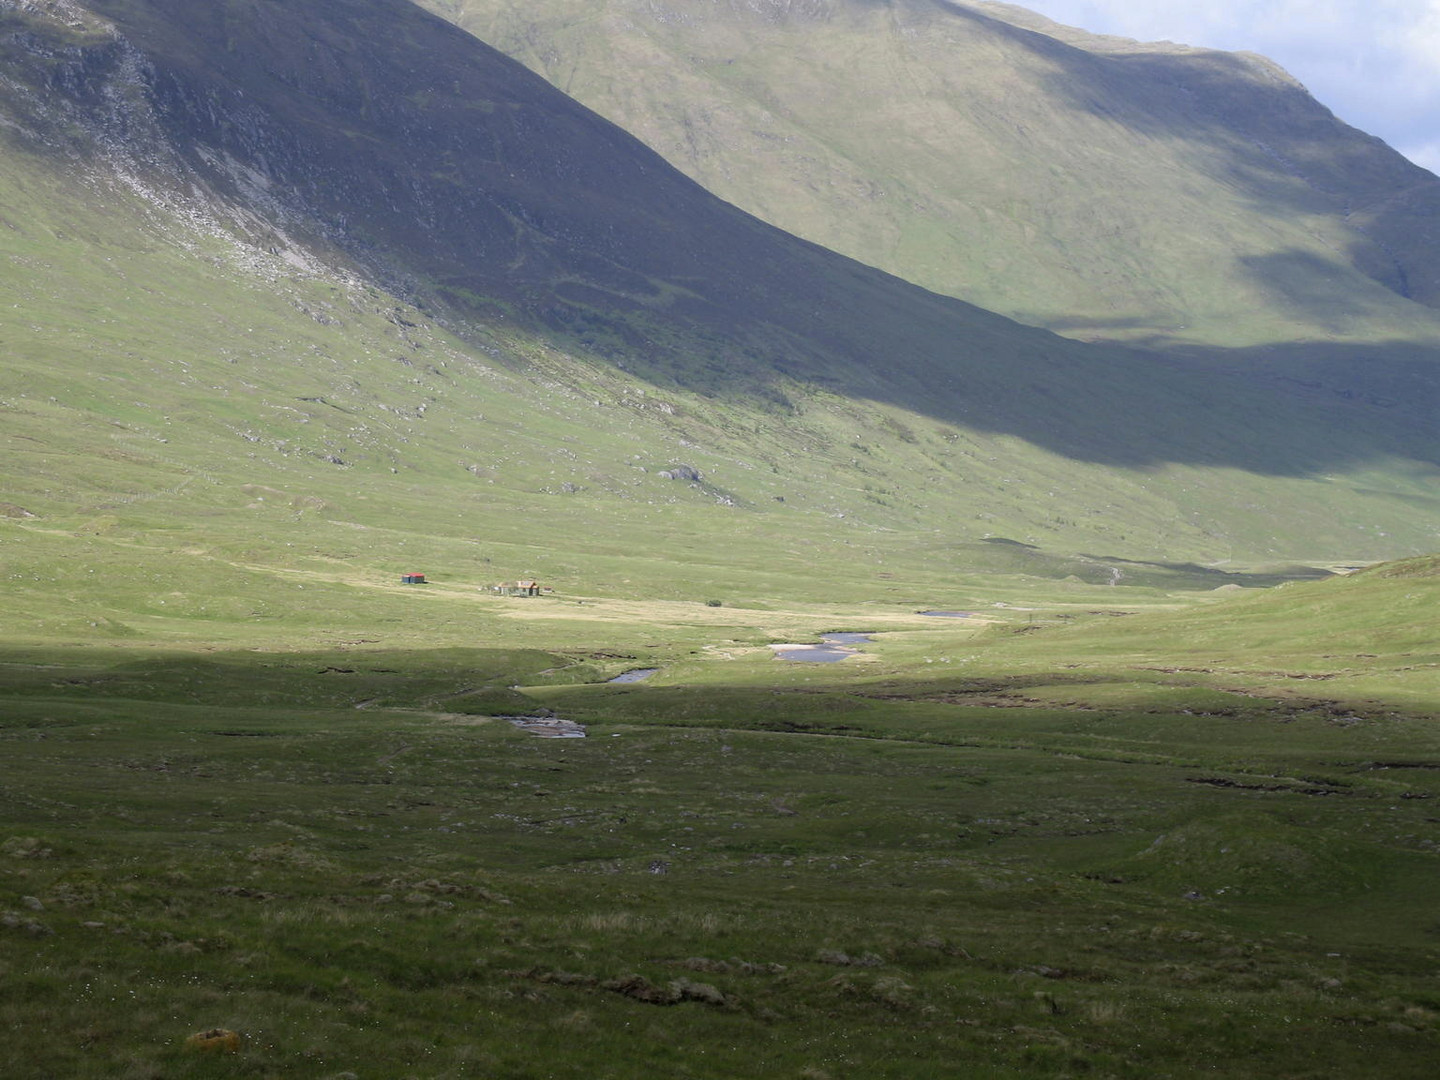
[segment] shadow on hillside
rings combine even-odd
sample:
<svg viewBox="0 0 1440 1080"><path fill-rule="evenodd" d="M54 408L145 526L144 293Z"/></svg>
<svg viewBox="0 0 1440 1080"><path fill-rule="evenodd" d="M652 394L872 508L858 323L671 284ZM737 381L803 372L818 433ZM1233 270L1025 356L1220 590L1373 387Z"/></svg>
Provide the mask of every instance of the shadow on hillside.
<svg viewBox="0 0 1440 1080"><path fill-rule="evenodd" d="M341 648L308 652L260 652L248 649L204 650L129 648L108 642L83 646L0 646L0 696L12 704L61 698L73 705L146 702L210 709L201 723L223 725L250 709L282 721L286 709L361 710L356 718L393 708L449 715L525 712L533 703L513 689L514 684L546 682L545 676L567 663L566 658L532 649L472 648L354 650ZM285 735L284 723L263 734ZM237 735L259 736L262 732L238 730ZM64 726L80 720L43 721Z"/></svg>
<svg viewBox="0 0 1440 1080"><path fill-rule="evenodd" d="M1345 253L1354 269L1401 296L1434 306L1440 262L1434 218L1440 203L1440 178L1404 158L1375 137L1344 124L1296 82L1281 75L1277 66L1253 55L1136 44L1130 49L1090 52L971 9L953 8L950 12L1045 58L1053 73L1047 86L1054 100L1157 140L1194 143L1192 167L1220 180L1269 214L1284 206L1300 214L1325 214L1338 229L1345 222L1353 227Z"/></svg>
<svg viewBox="0 0 1440 1080"><path fill-rule="evenodd" d="M1133 588L1158 589L1173 592L1209 592L1224 588L1262 589L1292 581L1323 579L1332 576L1329 571L1302 565L1276 566L1263 570L1230 570L1189 562L1141 560L1110 554L1061 552L1005 537L993 536L977 541L963 541L936 545L931 551L932 558L970 573L1018 575L1039 579L1080 581L1088 584L1115 587L1114 600L1122 603L1125 591Z"/></svg>
<svg viewBox="0 0 1440 1080"><path fill-rule="evenodd" d="M888 278L875 284L889 302L864 308L854 293L829 299L837 321L814 332L832 355L848 355L852 364L805 367L791 358L788 375L848 397L888 402L955 426L1013 436L1074 460L1134 468L1171 464L1232 468L1263 475L1302 477L1384 459L1410 460L1428 468L1440 465L1436 421L1440 416L1440 350L1409 342L1364 343L1296 342L1237 349L1191 347L1161 351L1082 343L1023 327ZM1277 263L1305 261L1303 252L1253 266L1261 277ZM1313 302L1340 305L1338 297L1316 293ZM856 310L866 311L867 322L842 318Z"/></svg>
<svg viewBox="0 0 1440 1080"><path fill-rule="evenodd" d="M935 294L787 235L710 195L629 135L564 96L525 68L406 0L258 5L252 19L229 20L222 6L158 0L142 5L93 0L147 56L145 103L170 155L208 185L215 203L345 256L378 283L472 324L504 316L546 328L565 348L606 358L656 385L783 410L796 387L900 406L948 425L1013 436L1079 461L1136 467L1175 463L1227 467L1260 474L1307 476L1386 457L1438 466L1436 357L1409 346L1290 345L1261 350L1167 355L1077 343ZM80 84L95 92L134 76L122 51L106 44L66 53L47 68L56 100ZM1086 78L1102 79L1110 62L1029 34L1069 58L1060 88L1083 108Z"/></svg>
<svg viewBox="0 0 1440 1080"><path fill-rule="evenodd" d="M1228 350L1191 348L1181 353L1152 354L1095 348L1108 357L1093 362L1094 377L1054 406L1029 413L1017 410L991 426L1073 459L1136 467L1166 463L1236 468L1263 475L1307 476L1343 466L1390 458L1440 466L1440 443L1434 431L1440 412L1440 356L1419 346L1400 342L1368 345L1297 343Z"/></svg>
<svg viewBox="0 0 1440 1080"><path fill-rule="evenodd" d="M1266 298L1267 304L1336 335L1346 334L1365 319L1383 319L1388 298L1382 282L1367 290L1355 278L1338 273L1334 265L1310 252L1284 251L1240 258L1238 262L1252 280L1255 291Z"/></svg>

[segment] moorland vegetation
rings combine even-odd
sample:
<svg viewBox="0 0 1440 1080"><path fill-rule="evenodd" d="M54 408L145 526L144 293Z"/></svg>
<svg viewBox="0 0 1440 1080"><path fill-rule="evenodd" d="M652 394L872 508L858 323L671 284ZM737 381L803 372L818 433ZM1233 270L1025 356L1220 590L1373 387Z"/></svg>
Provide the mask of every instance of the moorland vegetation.
<svg viewBox="0 0 1440 1080"><path fill-rule="evenodd" d="M1304 291L1282 274L1256 346L1159 350L1058 337L795 239L716 199L638 142L458 28L401 0L29 0L0 2L0 434L5 450L0 541L0 1073L11 1077L890 1076L1430 1076L1440 1028L1434 917L1440 717L1434 345L1428 307L1366 277L1370 316L1324 338L1274 315ZM838 664L789 663L770 647L843 630L872 636ZM582 724L586 738L538 739L512 717ZM497 596L489 586L522 578L554 590L536 597Z"/></svg>

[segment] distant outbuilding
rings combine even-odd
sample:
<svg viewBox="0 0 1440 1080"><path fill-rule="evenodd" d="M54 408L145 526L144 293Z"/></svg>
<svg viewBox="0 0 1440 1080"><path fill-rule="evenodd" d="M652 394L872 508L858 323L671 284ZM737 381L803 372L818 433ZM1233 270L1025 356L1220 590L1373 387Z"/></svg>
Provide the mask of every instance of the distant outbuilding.
<svg viewBox="0 0 1440 1080"><path fill-rule="evenodd" d="M425 574L421 573L408 573L401 576L401 580L403 584L423 584L427 583Z"/></svg>
<svg viewBox="0 0 1440 1080"><path fill-rule="evenodd" d="M508 596L539 596L544 591L551 591L543 588L538 581L530 580L522 580L513 582L491 586L491 591L497 594Z"/></svg>

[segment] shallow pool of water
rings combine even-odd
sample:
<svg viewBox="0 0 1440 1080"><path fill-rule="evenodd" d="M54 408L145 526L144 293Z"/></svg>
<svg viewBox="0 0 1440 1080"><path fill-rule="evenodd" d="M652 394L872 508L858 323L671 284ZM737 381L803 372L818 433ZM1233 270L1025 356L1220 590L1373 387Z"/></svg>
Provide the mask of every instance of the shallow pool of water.
<svg viewBox="0 0 1440 1080"><path fill-rule="evenodd" d="M860 652L850 646L874 640L872 635L863 633L833 633L822 635L822 645L799 644L771 645L778 659L795 662L830 663L842 661Z"/></svg>
<svg viewBox="0 0 1440 1080"><path fill-rule="evenodd" d="M658 673L658 669L636 669L624 673L607 681L610 683L633 683L643 681Z"/></svg>
<svg viewBox="0 0 1440 1080"><path fill-rule="evenodd" d="M856 654L857 650L849 649L838 646L819 646L792 645L788 646L772 646L778 658L787 661L802 662L831 663L841 661Z"/></svg>

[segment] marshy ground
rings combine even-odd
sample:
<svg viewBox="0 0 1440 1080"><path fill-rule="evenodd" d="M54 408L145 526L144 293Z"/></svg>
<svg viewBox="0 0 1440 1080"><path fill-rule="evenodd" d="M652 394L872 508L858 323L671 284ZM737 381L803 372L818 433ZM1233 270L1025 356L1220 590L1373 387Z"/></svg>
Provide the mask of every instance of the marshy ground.
<svg viewBox="0 0 1440 1080"><path fill-rule="evenodd" d="M9 647L0 666L0 1011L10 1034L0 1060L5 1076L732 1077L1431 1076L1440 1030L1434 879L1440 860L1436 658L1401 642L1322 656L1256 651L1241 619L1222 648L1203 617L1015 616L1006 624L848 612L749 616L803 641L844 623L879 630L867 664L776 664L763 626L739 632L748 613L694 606L688 640L674 639L681 619L606 623L598 600L578 624L546 622L562 605L531 609L564 648L387 649L372 643L309 652L121 645ZM500 717L583 724L586 739L539 739ZM238 1051L201 1055L184 1040L213 1028L239 1033ZM610 684L639 658L660 660L648 682Z"/></svg>

